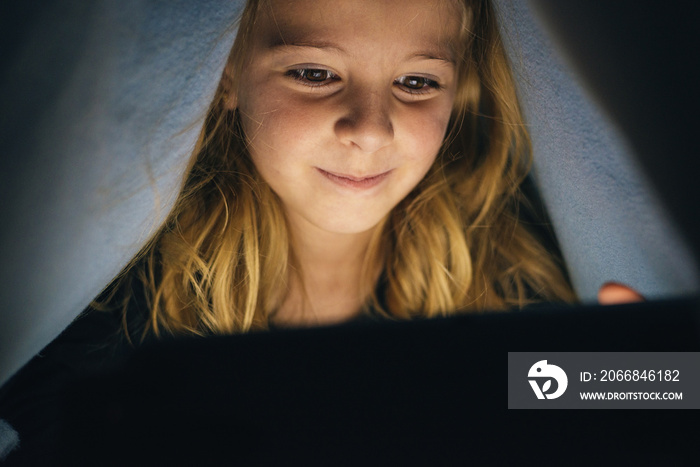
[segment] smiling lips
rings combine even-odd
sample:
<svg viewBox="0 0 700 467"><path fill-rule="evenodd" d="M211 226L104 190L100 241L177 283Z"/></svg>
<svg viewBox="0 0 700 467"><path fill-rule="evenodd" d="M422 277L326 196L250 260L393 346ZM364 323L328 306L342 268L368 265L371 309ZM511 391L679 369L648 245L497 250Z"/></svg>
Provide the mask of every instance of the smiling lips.
<svg viewBox="0 0 700 467"><path fill-rule="evenodd" d="M319 168L316 169L328 179L338 185L356 189L369 189L381 183L391 172L391 170L375 175L363 177L358 177L350 175L330 172Z"/></svg>

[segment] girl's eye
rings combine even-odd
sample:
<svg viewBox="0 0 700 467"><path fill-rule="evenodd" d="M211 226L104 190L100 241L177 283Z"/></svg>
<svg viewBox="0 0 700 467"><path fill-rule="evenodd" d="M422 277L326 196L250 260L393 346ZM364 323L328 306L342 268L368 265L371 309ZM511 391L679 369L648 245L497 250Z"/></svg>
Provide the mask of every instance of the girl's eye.
<svg viewBox="0 0 700 467"><path fill-rule="evenodd" d="M320 86L330 80L335 80L339 79L337 75L328 70L322 69L295 69L287 72L288 75L308 86Z"/></svg>
<svg viewBox="0 0 700 467"><path fill-rule="evenodd" d="M422 93L429 92L430 89L440 89L440 85L435 81L428 78L417 76L403 76L394 81L398 84L407 92L412 93Z"/></svg>
<svg viewBox="0 0 700 467"><path fill-rule="evenodd" d="M317 69L309 69L305 71L305 78L309 81L316 82L320 82L324 81L330 77L333 74L327 70Z"/></svg>

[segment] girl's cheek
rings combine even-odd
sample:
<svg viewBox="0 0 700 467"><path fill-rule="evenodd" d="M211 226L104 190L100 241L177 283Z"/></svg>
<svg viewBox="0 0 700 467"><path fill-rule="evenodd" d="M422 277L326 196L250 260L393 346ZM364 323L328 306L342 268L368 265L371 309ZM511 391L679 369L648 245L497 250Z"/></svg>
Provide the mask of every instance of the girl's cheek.
<svg viewBox="0 0 700 467"><path fill-rule="evenodd" d="M273 139L281 142L287 149L292 151L296 148L307 144L312 140L318 139L320 132L320 126L325 119L323 114L316 109L310 109L303 106L296 106L292 103L288 102L286 103L280 102L278 106L271 108L269 112L265 116L265 124L262 130L268 139Z"/></svg>
<svg viewBox="0 0 700 467"><path fill-rule="evenodd" d="M412 110L403 117L405 128L402 134L411 138L411 144L415 145L417 157L432 157L436 155L440 148L443 142L449 120L449 114L442 111L430 111ZM444 110L442 109L431 109L434 110Z"/></svg>

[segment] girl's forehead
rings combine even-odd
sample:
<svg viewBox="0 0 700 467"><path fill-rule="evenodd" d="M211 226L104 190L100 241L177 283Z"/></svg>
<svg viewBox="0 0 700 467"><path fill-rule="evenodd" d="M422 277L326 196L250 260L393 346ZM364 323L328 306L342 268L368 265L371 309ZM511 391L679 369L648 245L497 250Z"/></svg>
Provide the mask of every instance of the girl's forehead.
<svg viewBox="0 0 700 467"><path fill-rule="evenodd" d="M422 45L427 50L431 50L441 58L448 58L453 61L454 49L459 40L464 15L463 10L455 0L290 0L262 0L256 20L254 41L258 47L273 48L282 45L317 45L342 48L344 44L351 44L354 40L372 38L378 47L391 47L395 44L413 43Z"/></svg>

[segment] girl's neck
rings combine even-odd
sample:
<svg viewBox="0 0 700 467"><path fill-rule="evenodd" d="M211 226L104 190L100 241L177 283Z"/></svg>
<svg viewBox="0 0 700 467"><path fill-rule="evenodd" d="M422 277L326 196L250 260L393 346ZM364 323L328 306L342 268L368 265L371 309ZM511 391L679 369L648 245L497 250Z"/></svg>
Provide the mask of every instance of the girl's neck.
<svg viewBox="0 0 700 467"><path fill-rule="evenodd" d="M282 305L272 318L276 324L291 326L308 326L339 323L350 319L359 314L366 298L361 293L361 276L366 253L374 228L361 233L335 233L322 230L302 219L290 219L289 223L294 257L294 268L290 276L289 292Z"/></svg>

